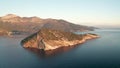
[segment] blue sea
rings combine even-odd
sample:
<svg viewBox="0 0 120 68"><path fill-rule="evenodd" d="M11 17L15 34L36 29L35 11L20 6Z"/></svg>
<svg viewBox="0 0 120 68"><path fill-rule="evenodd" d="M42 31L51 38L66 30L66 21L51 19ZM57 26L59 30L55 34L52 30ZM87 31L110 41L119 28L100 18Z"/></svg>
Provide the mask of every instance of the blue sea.
<svg viewBox="0 0 120 68"><path fill-rule="evenodd" d="M20 41L24 38L18 38L4 37L0 37L0 68L120 68L120 29L99 29L94 31L88 32L91 33L99 34L100 38L89 40L85 43L83 44L81 44L71 49L65 49L63 52L59 52L51 56L47 56L47 57L42 55L42 57L39 52L40 51L31 51L23 48L20 44ZM77 34L81 34L81 32L77 32ZM35 53L36 52L38 53Z"/></svg>

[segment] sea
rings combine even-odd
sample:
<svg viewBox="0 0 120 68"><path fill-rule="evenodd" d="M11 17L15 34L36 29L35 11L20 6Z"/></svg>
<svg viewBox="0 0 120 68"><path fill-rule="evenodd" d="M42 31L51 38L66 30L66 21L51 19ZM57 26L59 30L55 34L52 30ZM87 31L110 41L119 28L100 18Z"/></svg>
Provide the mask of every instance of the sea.
<svg viewBox="0 0 120 68"><path fill-rule="evenodd" d="M74 47L69 49L69 47L62 49L61 51L51 55L46 55L46 53L39 53L40 51L24 49L20 43L20 41L24 38L22 37L17 38L15 37L6 37L1 36L0 39L0 68L120 68L120 29L96 29L98 30L87 32L76 32L77 34L88 33L94 33L99 35L100 37L100 38L89 40L82 44L80 44Z"/></svg>

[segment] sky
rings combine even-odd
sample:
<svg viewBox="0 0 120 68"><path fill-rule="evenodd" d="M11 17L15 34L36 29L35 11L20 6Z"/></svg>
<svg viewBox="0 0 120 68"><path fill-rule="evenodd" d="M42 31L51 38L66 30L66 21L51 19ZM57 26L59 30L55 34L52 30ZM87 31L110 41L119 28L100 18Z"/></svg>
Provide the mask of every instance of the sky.
<svg viewBox="0 0 120 68"><path fill-rule="evenodd" d="M0 16L3 16L7 14L15 14L21 16L25 16L29 17L33 16L37 16L41 18L50 18L59 19L63 19L76 24L79 24L91 26L106 27L115 27L119 28L120 26L120 0L1 0L0 3Z"/></svg>

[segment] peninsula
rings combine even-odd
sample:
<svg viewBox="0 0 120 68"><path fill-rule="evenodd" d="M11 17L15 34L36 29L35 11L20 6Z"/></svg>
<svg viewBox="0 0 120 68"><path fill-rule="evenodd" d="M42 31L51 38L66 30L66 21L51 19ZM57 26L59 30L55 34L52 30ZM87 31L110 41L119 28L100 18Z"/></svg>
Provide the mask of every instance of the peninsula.
<svg viewBox="0 0 120 68"><path fill-rule="evenodd" d="M75 46L75 45L83 43L88 40L91 39L98 38L99 36L95 34L90 33L84 34L82 34L78 35L71 32L67 32L53 29L42 28L44 29L41 29L37 32L29 36L21 41L21 43L24 48L28 48L41 49L45 51L50 50L54 50L61 47L71 46Z"/></svg>

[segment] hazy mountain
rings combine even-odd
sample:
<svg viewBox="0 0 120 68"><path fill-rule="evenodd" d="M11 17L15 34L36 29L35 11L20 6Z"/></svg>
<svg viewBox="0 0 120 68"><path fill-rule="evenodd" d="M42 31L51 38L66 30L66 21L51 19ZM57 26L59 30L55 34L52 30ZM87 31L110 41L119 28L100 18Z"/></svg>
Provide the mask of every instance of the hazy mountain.
<svg viewBox="0 0 120 68"><path fill-rule="evenodd" d="M21 31L26 32L33 33L37 31L42 28L47 28L59 30L64 31L68 31L72 32L77 31L85 31L94 30L94 27L90 27L76 24L74 24L70 22L60 19L59 20L57 19L42 19L38 17L22 17L12 14L8 14L8 15L1 17L0 18L0 31Z"/></svg>

